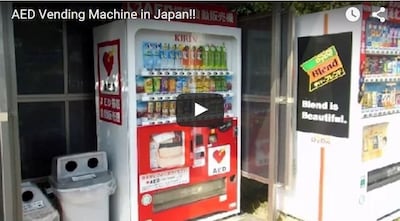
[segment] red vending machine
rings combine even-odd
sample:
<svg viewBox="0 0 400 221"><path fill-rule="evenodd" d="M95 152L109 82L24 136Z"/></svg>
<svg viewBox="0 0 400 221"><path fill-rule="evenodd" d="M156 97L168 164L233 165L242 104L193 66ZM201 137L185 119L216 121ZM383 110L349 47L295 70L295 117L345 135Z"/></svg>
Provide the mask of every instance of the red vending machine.
<svg viewBox="0 0 400 221"><path fill-rule="evenodd" d="M239 212L240 166L240 140L241 32L238 28L215 25L194 24L178 22L132 19L117 21L95 28L94 33L94 41L96 84L96 99L98 123L97 128L99 149L108 153L111 168L117 180L117 191L111 199L111 221L155 221L216 220Z"/></svg>

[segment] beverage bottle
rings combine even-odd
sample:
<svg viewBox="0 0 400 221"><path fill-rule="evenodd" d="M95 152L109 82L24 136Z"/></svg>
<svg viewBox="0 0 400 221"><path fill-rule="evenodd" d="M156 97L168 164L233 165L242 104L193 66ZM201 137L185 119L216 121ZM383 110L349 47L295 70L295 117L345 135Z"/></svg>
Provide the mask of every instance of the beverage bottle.
<svg viewBox="0 0 400 221"><path fill-rule="evenodd" d="M195 68L197 69L201 69L203 65L203 56L204 50L203 46L199 46L196 51L195 62Z"/></svg>
<svg viewBox="0 0 400 221"><path fill-rule="evenodd" d="M214 64L215 69L219 69L221 68L220 64L221 66L221 48L217 46L215 47Z"/></svg>
<svg viewBox="0 0 400 221"><path fill-rule="evenodd" d="M168 67L168 55L169 51L168 44L166 43L164 43L161 50L160 51L161 65L161 69L167 69Z"/></svg>
<svg viewBox="0 0 400 221"><path fill-rule="evenodd" d="M183 47L182 52L182 67L186 69L190 68L189 67L189 45L188 47L187 45Z"/></svg>
<svg viewBox="0 0 400 221"><path fill-rule="evenodd" d="M194 46L190 47L189 48L189 53L188 68L190 69L194 69L194 67L196 56L196 47Z"/></svg>
<svg viewBox="0 0 400 221"><path fill-rule="evenodd" d="M400 46L400 27L398 24L396 27L396 32L395 36L396 40L396 47Z"/></svg>
<svg viewBox="0 0 400 221"><path fill-rule="evenodd" d="M162 51L162 44L160 43L154 43L152 47L153 55L153 69L160 69L161 67L161 57L163 52Z"/></svg>
<svg viewBox="0 0 400 221"><path fill-rule="evenodd" d="M378 40L378 29L376 24L374 24L372 30L372 46L373 48L377 48Z"/></svg>
<svg viewBox="0 0 400 221"><path fill-rule="evenodd" d="M372 47L372 39L373 29L372 29L373 27L371 23L368 23L366 33L366 46L368 47Z"/></svg>
<svg viewBox="0 0 400 221"><path fill-rule="evenodd" d="M208 64L209 69L214 69L215 67L215 46L213 45L212 44L209 48Z"/></svg>
<svg viewBox="0 0 400 221"><path fill-rule="evenodd" d="M221 52L221 66L220 64L221 69L226 70L227 70L227 54L225 45L224 43L221 47L220 51L221 50L220 54Z"/></svg>
<svg viewBox="0 0 400 221"><path fill-rule="evenodd" d="M175 53L174 67L177 69L181 69L182 67L182 47L183 49L182 45L177 45L175 43L173 47L175 51L174 55Z"/></svg>
<svg viewBox="0 0 400 221"><path fill-rule="evenodd" d="M143 49L142 47L143 53L143 64L144 68L148 69L152 69L153 67L153 56L152 43L148 42L144 42L143 45Z"/></svg>
<svg viewBox="0 0 400 221"><path fill-rule="evenodd" d="M202 61L201 69L208 69L209 67L209 62L208 64L209 58L209 49L208 45L205 45L204 47L202 46L200 47L203 47Z"/></svg>
<svg viewBox="0 0 400 221"><path fill-rule="evenodd" d="M382 25L378 25L377 40L378 44L377 45L378 48L382 47L383 37L383 30Z"/></svg>
<svg viewBox="0 0 400 221"><path fill-rule="evenodd" d="M168 54L167 58L168 60L167 64L167 68L170 69L174 68L175 54L175 50L172 45L168 44Z"/></svg>

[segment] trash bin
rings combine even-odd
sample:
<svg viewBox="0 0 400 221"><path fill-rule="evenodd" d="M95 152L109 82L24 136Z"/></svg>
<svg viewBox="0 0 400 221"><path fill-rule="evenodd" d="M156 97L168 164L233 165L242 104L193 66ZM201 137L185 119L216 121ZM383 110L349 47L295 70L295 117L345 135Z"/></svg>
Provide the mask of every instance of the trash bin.
<svg viewBox="0 0 400 221"><path fill-rule="evenodd" d="M40 189L33 183L29 182L25 182L21 184L21 191L23 214L23 221L59 221L60 217L58 211L52 206L50 202Z"/></svg>
<svg viewBox="0 0 400 221"><path fill-rule="evenodd" d="M50 183L54 189L54 193L58 199L62 209L61 216L63 221L109 221L109 195L113 194L116 188L116 183L112 173L108 169L107 157L105 152L90 152L88 153L77 154L58 157L53 159L52 170L52 174L50 177Z"/></svg>

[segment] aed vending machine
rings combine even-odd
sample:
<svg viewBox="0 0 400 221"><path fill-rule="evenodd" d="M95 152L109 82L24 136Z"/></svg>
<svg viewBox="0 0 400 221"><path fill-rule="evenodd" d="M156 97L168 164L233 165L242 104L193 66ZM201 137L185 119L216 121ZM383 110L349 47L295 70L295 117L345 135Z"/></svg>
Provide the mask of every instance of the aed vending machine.
<svg viewBox="0 0 400 221"><path fill-rule="evenodd" d="M98 27L94 29L94 58L95 64L98 147L108 153L111 169L117 180L117 191L111 199L111 217L113 221L157 221L216 220L239 212L240 154L241 35L240 28L150 20L120 20Z"/></svg>
<svg viewBox="0 0 400 221"><path fill-rule="evenodd" d="M364 5L358 5L299 17L296 21L297 45L297 104L296 165L293 185L279 191L281 211L303 220L335 221L340 220L391 221L400 219L400 137L398 133L400 129L400 59L400 25L399 8Z"/></svg>

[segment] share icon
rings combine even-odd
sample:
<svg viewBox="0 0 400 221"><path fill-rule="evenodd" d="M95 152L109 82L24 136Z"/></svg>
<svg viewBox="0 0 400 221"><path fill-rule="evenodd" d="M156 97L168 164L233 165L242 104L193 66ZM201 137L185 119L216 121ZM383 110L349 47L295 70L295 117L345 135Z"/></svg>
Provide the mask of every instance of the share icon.
<svg viewBox="0 0 400 221"><path fill-rule="evenodd" d="M385 22L386 18L378 14L383 13L385 12L385 8L384 7L380 7L380 9L378 11L374 12L373 11L371 16L375 18L378 18L379 19L381 23Z"/></svg>

